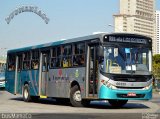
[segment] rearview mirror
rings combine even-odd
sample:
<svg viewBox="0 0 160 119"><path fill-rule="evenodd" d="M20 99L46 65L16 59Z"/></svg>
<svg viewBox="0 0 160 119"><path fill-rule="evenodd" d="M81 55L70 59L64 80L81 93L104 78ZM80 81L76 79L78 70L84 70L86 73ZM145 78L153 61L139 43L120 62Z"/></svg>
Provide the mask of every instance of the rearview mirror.
<svg viewBox="0 0 160 119"><path fill-rule="evenodd" d="M104 57L104 51L102 46L99 46L98 49L98 56L100 57Z"/></svg>

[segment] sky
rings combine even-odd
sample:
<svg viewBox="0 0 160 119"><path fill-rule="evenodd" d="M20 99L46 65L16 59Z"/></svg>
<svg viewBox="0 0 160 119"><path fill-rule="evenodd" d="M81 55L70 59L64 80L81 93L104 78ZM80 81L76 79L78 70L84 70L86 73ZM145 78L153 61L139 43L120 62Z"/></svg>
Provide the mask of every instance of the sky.
<svg viewBox="0 0 160 119"><path fill-rule="evenodd" d="M73 38L88 35L93 34L93 32L113 32L114 28L107 25L110 24L114 24L113 14L119 14L119 0L0 0L0 55L4 54L7 51L5 50L24 47L29 46L45 43L52 42L57 40ZM31 6L31 5L36 6L43 11L50 20L48 24L45 23L43 19L34 13L28 12L21 13L17 15L11 20L9 24L4 19L17 8L18 8L24 5ZM160 0L156 0L156 9L160 11Z"/></svg>

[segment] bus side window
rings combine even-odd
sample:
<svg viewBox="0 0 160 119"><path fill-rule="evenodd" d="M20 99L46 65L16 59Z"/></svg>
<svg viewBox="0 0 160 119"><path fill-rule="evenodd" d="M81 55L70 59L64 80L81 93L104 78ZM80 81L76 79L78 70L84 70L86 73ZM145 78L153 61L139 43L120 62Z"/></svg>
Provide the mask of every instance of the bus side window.
<svg viewBox="0 0 160 119"><path fill-rule="evenodd" d="M33 52L32 50L31 59L31 68L34 69L38 69L39 67L39 57L40 59L39 55L39 51L38 50L34 50Z"/></svg>
<svg viewBox="0 0 160 119"><path fill-rule="evenodd" d="M8 67L9 72L10 71L14 71L15 69L15 65L11 63L10 63Z"/></svg>
<svg viewBox="0 0 160 119"><path fill-rule="evenodd" d="M30 51L26 52L24 52L23 55L23 70L27 70L30 69Z"/></svg>
<svg viewBox="0 0 160 119"><path fill-rule="evenodd" d="M69 65L67 59L68 58L63 58L63 67L68 67Z"/></svg>
<svg viewBox="0 0 160 119"><path fill-rule="evenodd" d="M33 60L32 63L32 69L38 69L39 65L38 60Z"/></svg>
<svg viewBox="0 0 160 119"><path fill-rule="evenodd" d="M72 65L72 45L65 45L67 46L63 46L62 49L62 54L63 62L62 60L63 67L71 67Z"/></svg>
<svg viewBox="0 0 160 119"><path fill-rule="evenodd" d="M47 71L48 69L48 61L47 63L48 58L46 54L43 54L42 67L42 71Z"/></svg>
<svg viewBox="0 0 160 119"><path fill-rule="evenodd" d="M57 48L52 48L50 52L50 67L53 68L57 67L57 59L56 61Z"/></svg>
<svg viewBox="0 0 160 119"><path fill-rule="evenodd" d="M74 66L78 66L78 59L76 55L74 56L73 57L73 64Z"/></svg>
<svg viewBox="0 0 160 119"><path fill-rule="evenodd" d="M85 57L83 53L80 57L80 64L83 65L84 65L84 61L85 63L84 58Z"/></svg>
<svg viewBox="0 0 160 119"><path fill-rule="evenodd" d="M18 71L20 72L22 69L22 54L19 54L18 57Z"/></svg>
<svg viewBox="0 0 160 119"><path fill-rule="evenodd" d="M76 66L81 66L85 65L85 43L78 43L80 44L76 44L74 45L74 49L73 52L74 50L73 61L73 65Z"/></svg>
<svg viewBox="0 0 160 119"><path fill-rule="evenodd" d="M14 71L15 69L15 55L9 55L8 60L8 70L10 71Z"/></svg>
<svg viewBox="0 0 160 119"><path fill-rule="evenodd" d="M28 68L29 70L30 65L29 67L29 62L28 61L24 61L23 64L23 69L27 70Z"/></svg>
<svg viewBox="0 0 160 119"><path fill-rule="evenodd" d="M57 47L57 55L56 59L57 57L56 63L56 67L61 67L62 65L62 53L61 53L63 50L61 46L59 47Z"/></svg>
<svg viewBox="0 0 160 119"><path fill-rule="evenodd" d="M74 56L73 61L74 66L79 66L84 65L85 61L84 60L84 55L76 55L78 56Z"/></svg>
<svg viewBox="0 0 160 119"><path fill-rule="evenodd" d="M51 58L51 65L50 63L51 68L57 67L56 66L56 61L57 63L56 58Z"/></svg>

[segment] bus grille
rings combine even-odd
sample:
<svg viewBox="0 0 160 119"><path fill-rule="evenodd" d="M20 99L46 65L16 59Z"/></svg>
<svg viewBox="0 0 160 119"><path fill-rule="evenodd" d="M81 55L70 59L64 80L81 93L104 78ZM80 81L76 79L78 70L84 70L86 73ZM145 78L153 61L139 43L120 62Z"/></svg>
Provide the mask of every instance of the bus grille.
<svg viewBox="0 0 160 119"><path fill-rule="evenodd" d="M146 82L150 79L149 78L139 77L141 78L137 77L131 78L124 78L126 77L123 78L117 77L112 80L116 81L127 82Z"/></svg>
<svg viewBox="0 0 160 119"><path fill-rule="evenodd" d="M145 87L125 87L115 86L119 89L143 89Z"/></svg>

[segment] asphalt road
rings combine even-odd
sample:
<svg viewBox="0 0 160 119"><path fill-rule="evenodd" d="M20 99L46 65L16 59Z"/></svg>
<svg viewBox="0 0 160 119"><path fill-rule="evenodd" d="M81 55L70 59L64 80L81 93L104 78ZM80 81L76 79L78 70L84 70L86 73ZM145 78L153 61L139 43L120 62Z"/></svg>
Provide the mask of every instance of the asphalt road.
<svg viewBox="0 0 160 119"><path fill-rule="evenodd" d="M31 114L33 119L34 118L43 119L47 118L60 119L69 119L73 118L80 119L106 119L106 117L113 119L115 118L122 119L138 119L142 119L142 116L146 116L148 114L152 116L156 116L156 113L159 113L156 119L160 118L160 94L155 94L153 95L153 99L149 101L129 101L124 107L120 108L114 108L109 105L108 102L92 102L90 106L88 107L80 107L82 108L73 107L68 103L63 104L59 103L52 99L42 99L38 100L40 101L27 103L22 100L22 96L20 95L13 95L3 90L3 92L1 89L0 94L0 118L7 118L7 116L1 114L12 113L24 113Z"/></svg>

